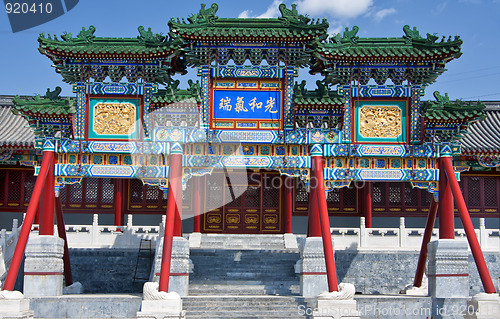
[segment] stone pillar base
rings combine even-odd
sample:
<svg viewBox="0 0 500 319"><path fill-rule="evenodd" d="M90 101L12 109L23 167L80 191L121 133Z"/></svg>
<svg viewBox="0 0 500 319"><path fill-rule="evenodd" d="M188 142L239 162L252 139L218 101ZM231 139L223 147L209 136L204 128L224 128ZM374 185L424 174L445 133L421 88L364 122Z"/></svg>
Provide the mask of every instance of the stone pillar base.
<svg viewBox="0 0 500 319"><path fill-rule="evenodd" d="M64 250L64 240L56 236L42 235L30 236L25 253L26 256L24 270L24 286L23 291L25 296L29 297L52 296L58 296L62 295L63 289L63 274L64 268L62 259Z"/></svg>
<svg viewBox="0 0 500 319"><path fill-rule="evenodd" d="M196 233L194 232L189 235L189 248L200 248L201 246L202 233Z"/></svg>
<svg viewBox="0 0 500 319"><path fill-rule="evenodd" d="M189 244L188 240L182 237L173 237L173 244L168 291L177 293L181 296L188 296L189 274L190 270L189 251ZM157 245L152 281L155 282L159 282L159 275L161 270L161 266L163 246L163 237L161 237Z"/></svg>
<svg viewBox="0 0 500 319"><path fill-rule="evenodd" d="M291 233L285 233L284 236L285 249L298 249L298 245L296 235L295 235Z"/></svg>
<svg viewBox="0 0 500 319"><path fill-rule="evenodd" d="M182 310L182 300L178 300L143 300L141 304L141 311L137 313L137 319L164 319L168 318L185 319L185 311Z"/></svg>
<svg viewBox="0 0 500 319"><path fill-rule="evenodd" d="M322 237L307 237L304 242L300 253L301 259L297 265L302 269L297 269L300 273L300 286L302 297L311 298L318 296L321 292L328 291L328 285L326 271L326 267L324 255Z"/></svg>
<svg viewBox="0 0 500 319"><path fill-rule="evenodd" d="M29 309L29 300L25 298L21 292L17 291L0 291L0 319L32 319L35 313Z"/></svg>
<svg viewBox="0 0 500 319"><path fill-rule="evenodd" d="M313 319L360 319L360 313L357 308L357 303L354 299L355 289L354 285L347 283L341 283L339 286L339 291L331 292L322 292L317 298L317 305L316 309L313 313Z"/></svg>
<svg viewBox="0 0 500 319"><path fill-rule="evenodd" d="M498 294L479 293L472 298L472 300L468 301L466 310L464 313L464 319L479 319L500 318L500 298Z"/></svg>
<svg viewBox="0 0 500 319"><path fill-rule="evenodd" d="M428 254L429 258L427 275L429 294L432 298L432 310L433 318L438 319L444 319L462 317L462 311L466 308L469 295L468 243L451 239L440 239L432 241L428 244Z"/></svg>
<svg viewBox="0 0 500 319"><path fill-rule="evenodd" d="M143 290L143 300L141 304L141 310L137 314L137 319L164 319L168 318L185 319L185 311L182 310L182 300L177 292L173 292L167 293L158 291L159 284L155 282L145 282Z"/></svg>
<svg viewBox="0 0 500 319"><path fill-rule="evenodd" d="M317 306L317 310L313 311L313 319L360 319L360 314L357 308L357 304L355 300L318 300Z"/></svg>
<svg viewBox="0 0 500 319"><path fill-rule="evenodd" d="M434 298L469 298L469 280L468 257L468 246L467 242L450 239L441 239L432 241L428 245L428 253L429 259L427 272L429 293Z"/></svg>

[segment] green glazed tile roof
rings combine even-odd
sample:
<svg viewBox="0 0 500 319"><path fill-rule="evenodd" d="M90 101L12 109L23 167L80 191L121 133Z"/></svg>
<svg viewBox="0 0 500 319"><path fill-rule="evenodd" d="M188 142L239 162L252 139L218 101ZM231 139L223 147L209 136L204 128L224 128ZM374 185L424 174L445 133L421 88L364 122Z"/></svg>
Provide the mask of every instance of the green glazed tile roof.
<svg viewBox="0 0 500 319"><path fill-rule="evenodd" d="M68 117L75 113L74 100L68 97L66 98L61 98L57 95L61 92L61 87L57 87L55 91L51 92L48 89L46 95L42 97L39 95L33 97L23 98L15 96L13 100L13 106L12 112L15 114L34 114L44 117Z"/></svg>
<svg viewBox="0 0 500 319"><path fill-rule="evenodd" d="M318 85L318 89L314 90L304 90L305 82L303 80L301 84L296 84L294 90L294 103L297 108L312 108L316 109L335 108L342 107L344 104L344 98L336 91L331 91L324 85L319 80L315 83Z"/></svg>
<svg viewBox="0 0 500 319"><path fill-rule="evenodd" d="M422 114L428 122L467 122L484 118L485 114L484 110L486 106L480 102L464 102L460 100L450 101L448 95L441 96L437 91L433 93L437 101L425 101L422 105Z"/></svg>
<svg viewBox="0 0 500 319"><path fill-rule="evenodd" d="M279 9L281 12L282 16L278 18L220 18L214 15L218 9L218 5L214 3L210 8L206 9L203 3L199 13L188 18L189 24L183 20L173 19L168 22L172 34L180 35L183 38L193 40L200 40L209 38L218 40L251 39L265 41L310 41L318 36L326 36L327 29L329 25L326 19L313 21L307 17L297 14L296 5L292 5L292 9L288 9L285 4L280 4Z"/></svg>
<svg viewBox="0 0 500 319"><path fill-rule="evenodd" d="M356 25L352 30L347 30L342 35L339 33L328 42L322 43L316 43L316 49L317 53L329 59L344 61L378 60L385 61L414 61L425 60L448 61L461 55L461 47L462 41L459 36L445 40L444 36L439 43L438 37L430 34L425 38L421 37L416 29L411 30L408 25L404 27L405 36L398 38L361 38L356 35L359 29Z"/></svg>
<svg viewBox="0 0 500 319"><path fill-rule="evenodd" d="M180 82L178 79L169 85L166 89L160 89L157 93L153 94L152 100L151 102L153 106L162 106L191 99L195 101L199 104L201 102L200 95L200 87L199 82L193 82L192 80L188 80L189 88L185 90L181 90L177 88Z"/></svg>
<svg viewBox="0 0 500 319"><path fill-rule="evenodd" d="M164 56L172 53L179 41L166 41L166 37L158 34L153 34L150 28L146 31L141 25L139 28L139 37L131 38L94 37L95 28L96 27L90 26L88 30L83 29L74 39L71 33L61 35L61 39L58 39L56 35L53 37L42 34L38 37L39 47L39 51L43 54L48 54L71 57L113 55L109 58L116 58L116 55L138 56L151 58Z"/></svg>

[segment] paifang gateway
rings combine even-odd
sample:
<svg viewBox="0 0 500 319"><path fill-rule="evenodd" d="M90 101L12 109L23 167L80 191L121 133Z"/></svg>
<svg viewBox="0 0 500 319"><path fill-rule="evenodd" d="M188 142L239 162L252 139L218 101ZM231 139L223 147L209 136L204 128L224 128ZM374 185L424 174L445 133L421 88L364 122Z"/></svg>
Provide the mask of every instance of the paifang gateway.
<svg viewBox="0 0 500 319"><path fill-rule="evenodd" d="M15 212L27 213L10 251L2 240L4 267L0 267L0 309L4 300L16 300L0 318L29 318L41 310L32 297L63 296L63 287L73 285L70 258L63 215L70 219L76 213L114 216L115 232L127 233L123 215L166 215L159 233L150 279L145 285L138 318L185 318L184 302L189 307L190 262L190 253L197 273L196 250L208 238L223 238L220 250L245 237L249 245L265 238L283 238L287 249L297 250L298 262L295 268L300 286L298 296L315 307L309 318L371 318L358 308L353 294L371 290L348 280L341 282L345 272L333 249L330 222L340 217L362 218L361 229L372 229L372 217L428 217L417 262L407 272L415 273L409 295L420 294L435 318L449 318L439 312L443 305L472 308L471 318L493 318L500 313L500 301L470 217L498 218L500 206L500 103L454 100L445 93L434 92L434 101L421 101L426 88L444 72L447 63L461 56L461 38L420 34L416 27L404 26L400 38L361 38L357 25L333 36L327 33L329 22L300 15L294 6L279 5L279 18L218 18L215 3L186 18L169 20L167 35L154 33L150 28L138 26L138 35L128 38L97 37L95 26L84 27L78 34L39 35L39 52L47 57L63 81L72 85L72 96L62 98L60 86L41 96L0 96L0 179L4 185L0 191L0 213ZM471 252L484 292L470 300L468 257ZM23 294L12 296L25 250ZM317 77L316 90L307 89L298 69L304 69ZM184 90L179 79L190 69L196 69L196 80L189 79ZM455 218L460 218L466 240L456 240ZM439 238L431 238L436 219ZM493 315L483 316L487 308ZM396 267L389 262L383 268Z"/></svg>

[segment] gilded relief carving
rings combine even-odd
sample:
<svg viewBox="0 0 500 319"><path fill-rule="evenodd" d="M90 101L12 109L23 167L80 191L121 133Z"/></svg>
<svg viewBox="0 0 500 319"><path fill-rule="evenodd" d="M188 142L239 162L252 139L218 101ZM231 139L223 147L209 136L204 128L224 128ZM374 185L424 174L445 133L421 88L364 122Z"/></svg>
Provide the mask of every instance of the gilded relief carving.
<svg viewBox="0 0 500 319"><path fill-rule="evenodd" d="M259 220L259 216L255 214L250 214L252 215L246 215L245 218L245 224L258 224Z"/></svg>
<svg viewBox="0 0 500 319"><path fill-rule="evenodd" d="M130 103L97 103L94 107L94 130L97 134L128 135L134 131L135 125L136 107Z"/></svg>
<svg viewBox="0 0 500 319"><path fill-rule="evenodd" d="M392 105L365 105L361 107L360 112L359 134L365 138L396 138L401 135L402 113L399 107Z"/></svg>

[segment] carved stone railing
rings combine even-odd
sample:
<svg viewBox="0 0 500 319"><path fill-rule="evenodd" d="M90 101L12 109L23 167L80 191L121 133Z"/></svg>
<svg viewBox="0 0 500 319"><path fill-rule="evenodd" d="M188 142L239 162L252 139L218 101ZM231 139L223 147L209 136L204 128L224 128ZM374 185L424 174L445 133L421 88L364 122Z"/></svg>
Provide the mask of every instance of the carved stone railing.
<svg viewBox="0 0 500 319"><path fill-rule="evenodd" d="M10 264L17 242L21 226L20 228L18 225L18 220L14 218L12 226L12 231L8 232L5 228L0 231L0 279L2 282L6 275L6 271Z"/></svg>
<svg viewBox="0 0 500 319"><path fill-rule="evenodd" d="M335 249L339 250L346 249L351 249L404 250L420 250L421 245L424 232L424 228L407 228L405 225L405 217L400 217L400 226L397 228L366 228L365 223L365 217L360 217L360 228L331 228L331 232L335 243ZM487 229L485 226L485 219L481 218L479 228L475 230L477 236L483 251L500 251L500 240L499 229ZM455 239L466 241L466 237L464 229L455 229ZM434 228L431 240L438 238L438 229Z"/></svg>
<svg viewBox="0 0 500 319"><path fill-rule="evenodd" d="M141 239L151 240L153 248L159 235L161 226L134 226L133 223L132 215L128 215L126 226L121 226L99 225L98 215L94 213L92 225L65 225L69 248L107 248L138 249Z"/></svg>

